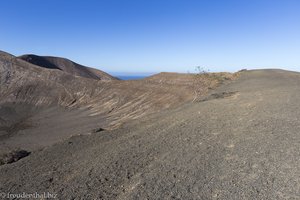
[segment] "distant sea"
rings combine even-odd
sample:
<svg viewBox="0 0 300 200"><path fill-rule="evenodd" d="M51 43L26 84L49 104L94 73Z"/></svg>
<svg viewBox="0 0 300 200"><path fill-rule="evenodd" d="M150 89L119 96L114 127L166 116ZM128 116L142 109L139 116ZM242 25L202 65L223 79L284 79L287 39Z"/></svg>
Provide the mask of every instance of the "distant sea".
<svg viewBox="0 0 300 200"><path fill-rule="evenodd" d="M115 76L118 78L122 80L135 80L142 79L147 77L149 76Z"/></svg>

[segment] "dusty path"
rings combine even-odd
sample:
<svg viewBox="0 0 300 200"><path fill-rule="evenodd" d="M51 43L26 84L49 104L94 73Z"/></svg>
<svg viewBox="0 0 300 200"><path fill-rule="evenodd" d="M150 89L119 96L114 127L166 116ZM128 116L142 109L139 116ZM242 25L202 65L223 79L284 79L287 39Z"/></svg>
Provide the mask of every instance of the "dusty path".
<svg viewBox="0 0 300 200"><path fill-rule="evenodd" d="M169 111L138 120L114 131L106 131L86 136L78 136L31 155L13 164L0 166L0 191L15 193L50 192L57 193L59 199L237 199L300 199L300 74L278 70L244 71L238 80L215 91L218 95L214 95L206 101L185 105L175 110ZM228 93L230 97L220 98L224 94Z"/></svg>

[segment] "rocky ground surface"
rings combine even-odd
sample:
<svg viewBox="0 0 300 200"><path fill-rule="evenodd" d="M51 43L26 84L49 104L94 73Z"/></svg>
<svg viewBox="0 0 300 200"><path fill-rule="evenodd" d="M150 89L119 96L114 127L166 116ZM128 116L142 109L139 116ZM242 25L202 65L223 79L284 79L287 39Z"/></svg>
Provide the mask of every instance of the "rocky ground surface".
<svg viewBox="0 0 300 200"><path fill-rule="evenodd" d="M0 165L0 192L20 193L47 192L56 193L59 199L238 199L300 199L300 136L299 132L300 124L300 74L281 70L256 70L242 72L238 79L213 91L206 97L171 110L167 110L140 118L123 125L119 129L96 132L89 135L75 136L39 151L34 152L15 163Z"/></svg>

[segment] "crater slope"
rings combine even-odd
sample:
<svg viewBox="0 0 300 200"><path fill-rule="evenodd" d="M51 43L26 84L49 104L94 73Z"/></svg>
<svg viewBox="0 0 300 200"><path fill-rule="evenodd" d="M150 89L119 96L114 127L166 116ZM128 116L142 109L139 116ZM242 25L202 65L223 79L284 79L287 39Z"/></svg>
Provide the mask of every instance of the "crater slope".
<svg viewBox="0 0 300 200"><path fill-rule="evenodd" d="M112 130L127 122L149 114L168 109L175 108L182 104L193 100L195 96L194 92L195 86L195 75L173 74L164 73L142 80L122 81L114 79L98 79L91 77L85 77L77 74L79 69L85 68L65 59L48 57L38 57L30 55L19 58L4 52L0 52L0 153L21 148L31 151L48 146L74 135L83 134L89 134L99 129ZM207 78L213 88L221 83L212 76ZM230 73L225 76L234 77Z"/></svg>

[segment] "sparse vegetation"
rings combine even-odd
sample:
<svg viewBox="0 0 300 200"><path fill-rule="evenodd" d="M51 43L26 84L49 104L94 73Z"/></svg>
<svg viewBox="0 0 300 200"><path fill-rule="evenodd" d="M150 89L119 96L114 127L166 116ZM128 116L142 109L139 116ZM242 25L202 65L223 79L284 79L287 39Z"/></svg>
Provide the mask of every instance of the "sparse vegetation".
<svg viewBox="0 0 300 200"><path fill-rule="evenodd" d="M7 153L0 155L0 165L7 164L9 164L17 161L31 154L29 153L31 152L29 152L25 150L16 149L18 150L14 150L8 153Z"/></svg>
<svg viewBox="0 0 300 200"><path fill-rule="evenodd" d="M96 133L101 132L106 130L104 129L100 127L101 128L97 128L92 131L94 133Z"/></svg>
<svg viewBox="0 0 300 200"><path fill-rule="evenodd" d="M207 93L210 90L215 88L226 81L232 80L236 78L238 75L238 73L229 73L225 72L215 73L209 73L209 70L207 70L203 67L199 66L195 67L195 68L197 72L195 75L193 86L194 88L194 97L193 102L198 101L200 97Z"/></svg>
<svg viewBox="0 0 300 200"><path fill-rule="evenodd" d="M197 72L196 76L195 74L194 84L193 82L194 87L194 91L195 95L193 101L193 102L197 100L200 96L208 91L210 83L209 78L208 70L206 70L202 67L200 66L195 67L195 69Z"/></svg>

